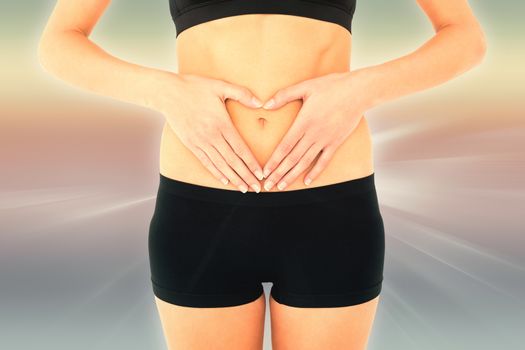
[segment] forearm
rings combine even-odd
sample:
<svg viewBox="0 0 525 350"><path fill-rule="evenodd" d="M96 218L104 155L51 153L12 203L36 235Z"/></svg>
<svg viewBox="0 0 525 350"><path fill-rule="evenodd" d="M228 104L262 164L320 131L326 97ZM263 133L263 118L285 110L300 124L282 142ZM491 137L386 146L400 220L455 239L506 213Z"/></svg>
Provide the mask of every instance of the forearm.
<svg viewBox="0 0 525 350"><path fill-rule="evenodd" d="M378 65L366 67L359 70L365 82L363 87L367 89L367 109L391 100L423 90L443 83L459 75L480 63L485 53L485 44L484 37L480 30L474 26L450 25L442 28L429 40L416 50L404 56Z"/></svg>
<svg viewBox="0 0 525 350"><path fill-rule="evenodd" d="M38 53L41 65L48 71L59 78L71 84L98 94L106 96L145 107L155 109L155 98L168 82L172 85L174 80L179 77L174 73L138 65L120 59L109 54L93 42L81 32L71 30L63 33L45 36L40 40Z"/></svg>

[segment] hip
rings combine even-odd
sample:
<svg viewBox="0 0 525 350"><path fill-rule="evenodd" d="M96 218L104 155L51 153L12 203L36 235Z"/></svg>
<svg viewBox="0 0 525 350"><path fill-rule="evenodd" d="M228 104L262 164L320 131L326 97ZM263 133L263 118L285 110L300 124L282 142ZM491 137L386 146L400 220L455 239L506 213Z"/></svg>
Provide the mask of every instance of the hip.
<svg viewBox="0 0 525 350"><path fill-rule="evenodd" d="M273 282L271 295L280 303L298 307L329 307L355 305L372 299L381 292L385 247L385 232L375 187L374 173L362 178L305 190L255 193L225 190L199 186L160 176L154 213L150 222L148 240L150 267L154 291L157 297L177 305L204 307L240 305L255 299L262 294L261 282Z"/></svg>

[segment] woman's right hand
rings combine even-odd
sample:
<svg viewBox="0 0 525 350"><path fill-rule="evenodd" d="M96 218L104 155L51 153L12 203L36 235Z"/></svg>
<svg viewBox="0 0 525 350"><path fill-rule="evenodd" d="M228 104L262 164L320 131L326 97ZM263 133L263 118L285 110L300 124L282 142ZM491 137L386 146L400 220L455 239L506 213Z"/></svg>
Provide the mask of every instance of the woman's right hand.
<svg viewBox="0 0 525 350"><path fill-rule="evenodd" d="M226 185L230 181L244 193L248 190L247 183L257 192L261 191L258 179L263 180L262 168L252 153L233 124L225 106L225 99L233 99L250 108L260 108L263 104L252 93L248 88L229 83L225 81L192 74L181 74L171 75L172 82L168 81L162 92L156 97L158 110L165 115L168 124L186 147L190 149L201 162L215 177Z"/></svg>

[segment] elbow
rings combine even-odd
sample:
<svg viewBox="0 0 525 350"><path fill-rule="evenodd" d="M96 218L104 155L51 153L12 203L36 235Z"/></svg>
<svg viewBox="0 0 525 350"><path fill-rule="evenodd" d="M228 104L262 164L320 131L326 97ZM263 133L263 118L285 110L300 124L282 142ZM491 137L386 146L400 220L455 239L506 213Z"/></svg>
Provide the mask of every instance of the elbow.
<svg viewBox="0 0 525 350"><path fill-rule="evenodd" d="M470 54L472 61L472 65L476 66L482 63L483 60L486 55L487 49L487 43L485 34L481 28L478 23L473 29L469 30L469 46L468 44Z"/></svg>
<svg viewBox="0 0 525 350"><path fill-rule="evenodd" d="M49 32L44 32L40 38L37 45L37 59L41 67L47 72L52 73L57 69L58 69L61 63L59 57L63 50L64 44L63 46L64 38L62 33L56 32L51 32L47 31Z"/></svg>
<svg viewBox="0 0 525 350"><path fill-rule="evenodd" d="M486 55L487 49L487 45L485 36L482 32L475 38L473 46L474 46L473 53L474 51L475 63L476 65L481 63Z"/></svg>
<svg viewBox="0 0 525 350"><path fill-rule="evenodd" d="M56 73L62 70L66 59L65 55L66 53L75 49L76 41L75 37L79 35L78 31L72 30L67 30L61 31L56 30L52 31L45 31L40 38L37 45L37 60L42 68L49 73ZM85 35L81 33L80 35Z"/></svg>
<svg viewBox="0 0 525 350"><path fill-rule="evenodd" d="M49 66L50 68L51 53L53 52L52 47L52 39L49 38L45 36L42 36L39 41L38 43L37 50L37 59L40 65L44 70L49 72L50 70Z"/></svg>
<svg viewBox="0 0 525 350"><path fill-rule="evenodd" d="M454 49L460 49L455 52L455 56L461 57L465 63L465 65L471 68L480 64L486 55L487 49L486 37L479 23L475 22L466 24L464 23L460 24L444 25L438 28L435 32L439 32L443 29L448 28L456 33L456 38L457 42Z"/></svg>

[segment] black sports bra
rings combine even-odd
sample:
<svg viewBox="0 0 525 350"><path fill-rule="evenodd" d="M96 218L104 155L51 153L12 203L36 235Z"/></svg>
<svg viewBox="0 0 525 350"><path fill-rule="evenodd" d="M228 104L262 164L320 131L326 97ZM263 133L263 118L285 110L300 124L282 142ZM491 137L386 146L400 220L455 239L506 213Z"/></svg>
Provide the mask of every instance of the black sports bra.
<svg viewBox="0 0 525 350"><path fill-rule="evenodd" d="M201 23L225 17L246 14L264 13L269 14L285 14L306 17L335 23L341 25L351 33L351 24L356 4L356 0L169 0L170 12L176 28L176 37L186 29Z"/></svg>

